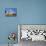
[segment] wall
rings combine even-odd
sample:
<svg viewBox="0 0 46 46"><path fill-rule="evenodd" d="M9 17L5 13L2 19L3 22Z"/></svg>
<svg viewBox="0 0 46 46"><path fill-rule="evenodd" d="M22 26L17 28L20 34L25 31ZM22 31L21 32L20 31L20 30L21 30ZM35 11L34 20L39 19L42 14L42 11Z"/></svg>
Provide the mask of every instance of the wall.
<svg viewBox="0 0 46 46"><path fill-rule="evenodd" d="M17 28L17 24L46 24L46 0L0 0L0 44L3 43L8 43L7 37L10 31L11 33L11 31L14 32L12 31L16 32L18 31ZM5 17L4 14L5 8L9 8L10 7L17 8L17 16L15 17ZM17 41L16 40L16 42L17 42Z"/></svg>

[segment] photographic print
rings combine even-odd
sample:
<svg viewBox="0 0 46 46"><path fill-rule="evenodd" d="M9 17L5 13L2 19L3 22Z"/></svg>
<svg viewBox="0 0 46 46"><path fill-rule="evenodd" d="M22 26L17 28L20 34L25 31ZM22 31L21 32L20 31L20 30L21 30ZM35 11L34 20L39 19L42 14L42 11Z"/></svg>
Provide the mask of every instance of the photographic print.
<svg viewBox="0 0 46 46"><path fill-rule="evenodd" d="M25 25L27 24L23 25L20 26L19 24L20 29L21 27L20 34L20 40L25 39L25 40L38 41L46 41L46 25Z"/></svg>
<svg viewBox="0 0 46 46"><path fill-rule="evenodd" d="M29 46L34 45L34 42L37 46L38 43L38 45L42 45L45 41L46 44L46 25L42 24L44 25L40 24L42 25L38 24L19 24L18 27L18 38L19 40L18 41L20 42L20 46ZM40 43L41 43L42 44L40 44Z"/></svg>
<svg viewBox="0 0 46 46"><path fill-rule="evenodd" d="M17 14L17 8L5 8L5 16L16 16Z"/></svg>

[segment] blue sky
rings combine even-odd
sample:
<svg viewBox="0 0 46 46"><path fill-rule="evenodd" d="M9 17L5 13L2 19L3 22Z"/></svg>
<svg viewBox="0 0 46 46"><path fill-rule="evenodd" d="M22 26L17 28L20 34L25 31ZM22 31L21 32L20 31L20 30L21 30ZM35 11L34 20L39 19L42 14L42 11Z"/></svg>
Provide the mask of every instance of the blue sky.
<svg viewBox="0 0 46 46"><path fill-rule="evenodd" d="M5 8L6 11L10 11L10 10L16 13L17 12L17 8Z"/></svg>

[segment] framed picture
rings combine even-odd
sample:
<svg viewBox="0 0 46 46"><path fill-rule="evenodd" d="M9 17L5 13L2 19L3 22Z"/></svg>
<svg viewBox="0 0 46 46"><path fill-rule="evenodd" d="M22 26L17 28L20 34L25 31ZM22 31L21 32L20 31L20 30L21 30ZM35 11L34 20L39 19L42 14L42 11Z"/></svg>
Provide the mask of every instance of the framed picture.
<svg viewBox="0 0 46 46"><path fill-rule="evenodd" d="M17 14L17 8L5 8L5 16L16 16Z"/></svg>
<svg viewBox="0 0 46 46"><path fill-rule="evenodd" d="M19 42L22 40L26 40L37 41L46 41L46 25L44 24L39 25L41 24L34 24L36 25L32 24L19 24L18 27L18 32L19 36L18 34Z"/></svg>

